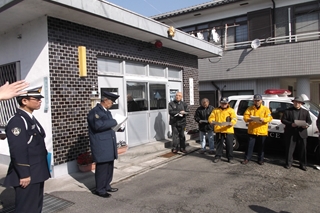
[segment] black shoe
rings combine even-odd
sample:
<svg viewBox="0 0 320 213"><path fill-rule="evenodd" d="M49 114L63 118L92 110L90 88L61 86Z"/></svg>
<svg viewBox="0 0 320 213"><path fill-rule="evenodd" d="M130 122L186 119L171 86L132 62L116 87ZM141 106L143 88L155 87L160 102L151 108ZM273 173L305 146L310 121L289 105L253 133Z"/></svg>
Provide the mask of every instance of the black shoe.
<svg viewBox="0 0 320 213"><path fill-rule="evenodd" d="M170 150L173 152L171 153L177 153L177 150L175 149Z"/></svg>
<svg viewBox="0 0 320 213"><path fill-rule="evenodd" d="M304 170L302 171L307 171L307 167L303 165L300 165L300 169Z"/></svg>
<svg viewBox="0 0 320 213"><path fill-rule="evenodd" d="M110 198L112 195L106 192L105 194L100 194L97 192L95 192L96 195L100 197L106 198Z"/></svg>
<svg viewBox="0 0 320 213"><path fill-rule="evenodd" d="M260 165L264 165L264 161L258 161L259 166Z"/></svg>
<svg viewBox="0 0 320 213"><path fill-rule="evenodd" d="M186 154L188 152L184 149L180 149L180 153L181 152Z"/></svg>
<svg viewBox="0 0 320 213"><path fill-rule="evenodd" d="M240 163L244 165L245 165L249 162L246 158L245 160Z"/></svg>
<svg viewBox="0 0 320 213"><path fill-rule="evenodd" d="M285 165L286 170L287 169L290 169L291 167L291 165Z"/></svg>
<svg viewBox="0 0 320 213"><path fill-rule="evenodd" d="M112 189L108 189L107 192L117 192L118 190L118 188L110 188Z"/></svg>

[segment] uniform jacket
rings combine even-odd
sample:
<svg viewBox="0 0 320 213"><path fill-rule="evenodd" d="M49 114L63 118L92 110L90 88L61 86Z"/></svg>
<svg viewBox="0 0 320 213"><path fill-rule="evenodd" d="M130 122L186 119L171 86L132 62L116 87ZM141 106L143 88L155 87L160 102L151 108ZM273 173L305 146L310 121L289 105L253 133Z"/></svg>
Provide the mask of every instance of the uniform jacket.
<svg viewBox="0 0 320 213"><path fill-rule="evenodd" d="M316 123L318 130L319 132L320 130L320 113L319 113ZM319 136L320 136L320 135L319 134Z"/></svg>
<svg viewBox="0 0 320 213"><path fill-rule="evenodd" d="M4 186L11 186L15 187L20 185L20 179L28 177L31 177L31 181L30 184L42 182L46 180L50 177L50 173L48 168L47 159L47 152L44 139L45 137L45 132L44 130L38 121L34 121L26 112L18 108L16 113L9 121L6 127L6 133L10 151L10 155L11 161L9 166L7 175L4 182ZM39 132L38 126L41 130Z"/></svg>
<svg viewBox="0 0 320 213"><path fill-rule="evenodd" d="M209 117L214 108L214 107L210 105L206 108L205 108L202 106L198 107L195 113L194 117L195 121L199 124L199 131L206 132L211 131L213 130L213 126L209 123L199 123L200 120L208 120Z"/></svg>
<svg viewBox="0 0 320 213"><path fill-rule="evenodd" d="M292 127L292 123L294 123L294 110L297 110L293 107L290 108L284 111L284 113L281 120L282 123L285 124L284 134L286 137L294 135L294 134L297 130L301 138L307 138L308 136L307 129L305 129L301 127ZM310 125L311 125L312 121L310 117L310 115L308 111L302 108L300 108L300 112L298 120L303 120Z"/></svg>
<svg viewBox="0 0 320 213"><path fill-rule="evenodd" d="M186 124L186 116L185 114L182 116L177 115L180 111L182 111L189 112L188 107L188 106L185 102L181 101L179 102L175 100L169 103L169 111L170 119L169 123L170 125L181 126L185 126ZM177 116L175 116L176 114Z"/></svg>
<svg viewBox="0 0 320 213"><path fill-rule="evenodd" d="M225 122L227 121L227 117L230 117L231 121L230 122L234 125L235 125L237 121L237 117L235 113L234 109L228 106L226 109L222 109L221 107L215 108L210 115L208 120L210 124L211 123L214 121L219 122ZM233 126L224 126L214 125L214 132L217 133L234 133L234 129Z"/></svg>
<svg viewBox="0 0 320 213"><path fill-rule="evenodd" d="M117 125L117 121L113 118L111 113L109 110L105 110L101 104L97 104L89 113L87 119L89 131L90 144L94 162L99 163L104 162L108 162L113 161L118 158L117 146L115 131L111 128Z"/></svg>
<svg viewBox="0 0 320 213"><path fill-rule="evenodd" d="M264 136L267 136L268 134L268 122L269 122L273 119L270 112L269 108L262 105L261 104L258 110L255 105L253 105L249 107L248 108L245 112L243 118L245 122L248 122L248 121L252 115L253 116L259 117L264 119L264 122L261 123L257 122L249 122L248 126L248 134Z"/></svg>

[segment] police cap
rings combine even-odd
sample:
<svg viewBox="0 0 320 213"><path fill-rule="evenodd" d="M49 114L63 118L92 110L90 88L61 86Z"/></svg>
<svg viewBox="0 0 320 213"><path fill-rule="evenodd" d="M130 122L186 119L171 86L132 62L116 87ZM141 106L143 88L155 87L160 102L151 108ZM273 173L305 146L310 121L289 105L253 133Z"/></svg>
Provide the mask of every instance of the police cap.
<svg viewBox="0 0 320 213"><path fill-rule="evenodd" d="M114 102L119 98L119 97L120 96L110 92L104 91L102 94L102 96Z"/></svg>
<svg viewBox="0 0 320 213"><path fill-rule="evenodd" d="M31 89L31 87L24 89L26 90L23 90L27 92L24 94L19 95L18 97L29 97L40 98L44 98L41 94L42 86L37 86L39 87L32 87Z"/></svg>
<svg viewBox="0 0 320 213"><path fill-rule="evenodd" d="M258 94L256 94L253 96L253 100L262 100L262 95Z"/></svg>
<svg viewBox="0 0 320 213"><path fill-rule="evenodd" d="M230 100L226 97L222 97L220 101L220 103L228 103L229 101Z"/></svg>

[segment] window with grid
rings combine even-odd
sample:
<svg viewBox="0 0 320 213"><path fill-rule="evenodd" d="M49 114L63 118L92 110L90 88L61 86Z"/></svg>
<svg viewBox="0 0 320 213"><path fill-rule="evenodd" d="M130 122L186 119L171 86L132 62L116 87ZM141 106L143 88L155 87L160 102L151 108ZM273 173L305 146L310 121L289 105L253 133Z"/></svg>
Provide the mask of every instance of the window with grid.
<svg viewBox="0 0 320 213"><path fill-rule="evenodd" d="M15 63L6 64L4 65L0 65L0 84L1 86L7 82L12 83L21 79L18 79L17 72L19 66L19 62L15 62ZM18 105L16 100L14 97L13 99L2 101L0 103L0 127L5 127L7 123L7 122L14 114Z"/></svg>

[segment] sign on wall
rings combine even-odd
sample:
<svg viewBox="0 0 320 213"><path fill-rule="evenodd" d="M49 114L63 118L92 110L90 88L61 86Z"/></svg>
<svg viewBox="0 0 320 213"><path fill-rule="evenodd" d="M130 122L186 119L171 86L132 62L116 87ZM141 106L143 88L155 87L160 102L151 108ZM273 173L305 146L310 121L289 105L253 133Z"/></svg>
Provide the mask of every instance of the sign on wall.
<svg viewBox="0 0 320 213"><path fill-rule="evenodd" d="M189 87L190 101L190 105L194 105L194 89L193 78L189 78Z"/></svg>

